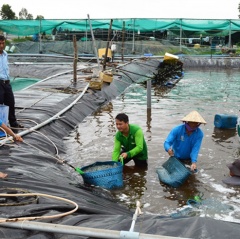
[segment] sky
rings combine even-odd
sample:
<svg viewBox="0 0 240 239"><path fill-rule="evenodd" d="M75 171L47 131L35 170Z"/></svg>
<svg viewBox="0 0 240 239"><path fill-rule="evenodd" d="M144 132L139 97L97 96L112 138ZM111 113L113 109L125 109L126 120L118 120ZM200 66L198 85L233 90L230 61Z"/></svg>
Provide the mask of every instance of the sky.
<svg viewBox="0 0 240 239"><path fill-rule="evenodd" d="M21 10L23 8L27 9L28 13L32 14L34 19L35 19L37 15L42 15L46 19L88 19L88 14L91 19L142 18L170 18L207 19L238 19L239 12L238 8L240 0L229 0L225 1L221 0L202 0L198 1L188 0L120 0L116 1L110 0L0 0L0 9L4 3L11 6L12 11L18 16L18 14Z"/></svg>

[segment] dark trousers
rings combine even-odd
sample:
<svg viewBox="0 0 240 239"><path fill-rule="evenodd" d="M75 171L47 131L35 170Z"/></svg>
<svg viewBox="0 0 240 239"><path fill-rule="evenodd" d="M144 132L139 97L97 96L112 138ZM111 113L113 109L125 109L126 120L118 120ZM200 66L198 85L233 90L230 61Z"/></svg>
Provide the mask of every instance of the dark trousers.
<svg viewBox="0 0 240 239"><path fill-rule="evenodd" d="M148 165L148 164L147 160L141 160L134 158L128 159L128 158L124 160L124 165L128 163L129 161L133 160L136 166L141 167L147 167Z"/></svg>
<svg viewBox="0 0 240 239"><path fill-rule="evenodd" d="M10 83L7 84L2 82L1 81L0 79L0 104L3 104L9 106L9 117L8 117L10 125L14 125L12 124L16 123L15 110L15 101L13 92Z"/></svg>
<svg viewBox="0 0 240 239"><path fill-rule="evenodd" d="M131 161L132 160L133 160L136 166L141 167L146 167L148 166L148 162L146 158L146 160L140 160L136 157L134 158L130 158L124 159L124 165ZM120 154L122 154L122 153L126 152L125 148L122 146Z"/></svg>

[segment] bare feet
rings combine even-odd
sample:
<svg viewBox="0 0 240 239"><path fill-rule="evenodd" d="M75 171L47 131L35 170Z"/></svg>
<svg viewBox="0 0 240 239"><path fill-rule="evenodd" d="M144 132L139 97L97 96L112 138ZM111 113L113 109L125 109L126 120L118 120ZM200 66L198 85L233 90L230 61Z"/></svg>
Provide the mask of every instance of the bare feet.
<svg viewBox="0 0 240 239"><path fill-rule="evenodd" d="M6 178L8 175L4 173L0 172L0 178Z"/></svg>

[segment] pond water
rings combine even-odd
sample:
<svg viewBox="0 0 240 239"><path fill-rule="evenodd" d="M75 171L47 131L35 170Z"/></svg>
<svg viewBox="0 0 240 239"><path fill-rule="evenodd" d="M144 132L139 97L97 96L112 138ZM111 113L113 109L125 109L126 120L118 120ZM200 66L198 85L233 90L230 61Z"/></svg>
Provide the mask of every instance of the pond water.
<svg viewBox="0 0 240 239"><path fill-rule="evenodd" d="M187 201L195 196L199 196L208 203L208 207L195 209L195 214L204 215L231 221L240 219L240 203L239 188L226 185L221 181L230 174L226 164L234 161L240 155L240 143L235 129L227 130L218 129L214 127L214 114L239 114L240 104L239 92L240 88L240 74L235 71L220 71L216 72L210 71L188 71L174 88L166 90L152 89L152 109L147 111L147 104L146 87L142 85L132 85L120 96L94 114L88 117L80 124L76 132L72 133L71 138L67 141L69 158L71 158L71 163L81 167L91 164L97 161L106 161L111 160L114 136L116 130L114 117L121 112L128 114L131 123L137 124L142 127L148 147L149 157L149 165L147 170L136 170L133 163L129 163L124 169L124 187L120 189L109 192L118 202L132 209L136 208L136 199L141 202L143 213L169 215L186 207ZM200 125L204 133L204 137L198 160L198 173L190 176L188 180L179 188L172 188L160 183L156 171L168 158L168 154L163 150L163 143L168 134L173 127L181 123L180 119L193 110L197 110L207 122L206 126Z"/></svg>
<svg viewBox="0 0 240 239"><path fill-rule="evenodd" d="M11 81L12 90L14 91L18 91L23 89L29 86L34 84L39 81L38 79L28 78L13 78L9 81Z"/></svg>

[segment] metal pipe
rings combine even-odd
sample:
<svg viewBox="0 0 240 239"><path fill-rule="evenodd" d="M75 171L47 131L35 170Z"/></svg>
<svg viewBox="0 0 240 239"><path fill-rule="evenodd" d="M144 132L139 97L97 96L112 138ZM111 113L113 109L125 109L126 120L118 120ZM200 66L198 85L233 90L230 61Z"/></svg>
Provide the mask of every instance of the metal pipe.
<svg viewBox="0 0 240 239"><path fill-rule="evenodd" d="M150 109L151 107L151 83L152 85L151 80L147 80L147 109Z"/></svg>
<svg viewBox="0 0 240 239"><path fill-rule="evenodd" d="M138 215L142 214L140 207L140 203L138 200L136 203L136 207L135 214L133 216L131 227L129 231L132 232L134 231L135 223L137 219Z"/></svg>
<svg viewBox="0 0 240 239"><path fill-rule="evenodd" d="M38 222L22 221L24 222L11 222L1 223L1 226L5 227L21 229L39 231L47 232L52 233L58 233L72 235L77 235L96 238L113 239L177 239L175 238L182 239L186 239L188 238L172 237L157 235L147 234L136 232L122 231L102 229L83 227L63 225L61 224L57 224Z"/></svg>

